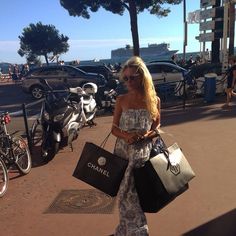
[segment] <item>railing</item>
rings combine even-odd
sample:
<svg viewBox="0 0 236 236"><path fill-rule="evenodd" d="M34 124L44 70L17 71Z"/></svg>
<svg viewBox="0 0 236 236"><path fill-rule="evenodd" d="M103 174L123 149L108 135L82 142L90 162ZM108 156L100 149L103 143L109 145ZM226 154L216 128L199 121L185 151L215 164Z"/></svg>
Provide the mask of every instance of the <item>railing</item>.
<svg viewBox="0 0 236 236"><path fill-rule="evenodd" d="M204 94L204 78L198 79L193 80L190 85L186 80L167 82L161 82L155 85L157 93L161 100L162 106L163 108L170 107L178 105L182 106L185 110L186 103L190 103L191 101L198 102L199 98L203 100ZM11 112L10 115L13 116L18 116L23 115L24 124L25 132L29 147L29 148L32 153L32 143L30 130L29 125L28 112L30 108L44 101L44 98L39 100L32 102L28 104L23 103L20 110L16 112ZM218 93L224 93L223 85L225 81L225 78L217 79L216 83L217 87L223 89L218 89ZM31 110L35 112L33 113L39 114L40 109L36 108Z"/></svg>
<svg viewBox="0 0 236 236"><path fill-rule="evenodd" d="M198 79L193 78L190 82L185 79L180 81L164 82L156 84L155 86L157 93L161 100L162 106L163 107L169 107L178 105L182 105L184 110L185 109L186 103L192 103L196 104L196 101L200 101L204 99L205 92L204 90L205 82L205 78L204 77L200 78L196 78ZM224 94L224 84L226 79L225 77L221 78L217 77L216 82L216 94Z"/></svg>
<svg viewBox="0 0 236 236"><path fill-rule="evenodd" d="M24 125L26 138L28 143L29 149L32 155L32 143L30 130L28 120L28 111L27 113L28 108L32 107L38 104L43 102L44 101L44 97L43 99L38 100L34 102L27 104L23 103L21 107L23 109L15 112L11 112L9 113L11 117L18 116L19 116L23 115Z"/></svg>
<svg viewBox="0 0 236 236"><path fill-rule="evenodd" d="M8 74L0 74L0 82L5 82L12 81L12 77Z"/></svg>

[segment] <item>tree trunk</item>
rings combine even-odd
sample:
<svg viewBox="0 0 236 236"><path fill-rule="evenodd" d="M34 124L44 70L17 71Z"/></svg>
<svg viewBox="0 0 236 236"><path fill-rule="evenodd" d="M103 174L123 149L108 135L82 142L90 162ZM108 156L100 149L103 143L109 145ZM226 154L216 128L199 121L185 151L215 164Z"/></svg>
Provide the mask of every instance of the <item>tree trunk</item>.
<svg viewBox="0 0 236 236"><path fill-rule="evenodd" d="M234 31L235 27L235 3L230 3L229 12L229 56L234 55L234 41L235 29Z"/></svg>
<svg viewBox="0 0 236 236"><path fill-rule="evenodd" d="M133 52L134 56L139 56L139 37L138 33L137 18L137 12L136 5L135 1L131 0L129 2L129 9L130 19L131 29L133 44Z"/></svg>

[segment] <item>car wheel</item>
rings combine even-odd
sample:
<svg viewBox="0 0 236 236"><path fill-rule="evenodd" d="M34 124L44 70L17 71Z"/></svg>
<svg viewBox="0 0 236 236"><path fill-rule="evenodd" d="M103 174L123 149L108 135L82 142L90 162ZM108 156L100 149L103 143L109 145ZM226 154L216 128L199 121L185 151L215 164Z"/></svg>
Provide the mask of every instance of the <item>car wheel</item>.
<svg viewBox="0 0 236 236"><path fill-rule="evenodd" d="M37 99L41 99L43 96L43 88L40 86L33 86L31 90L31 94L33 98Z"/></svg>

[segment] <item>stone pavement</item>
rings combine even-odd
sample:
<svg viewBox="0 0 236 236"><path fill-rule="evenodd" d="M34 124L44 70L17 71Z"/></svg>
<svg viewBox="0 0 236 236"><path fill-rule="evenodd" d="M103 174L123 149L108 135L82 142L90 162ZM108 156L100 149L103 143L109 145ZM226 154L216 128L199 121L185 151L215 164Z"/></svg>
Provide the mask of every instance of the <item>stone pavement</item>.
<svg viewBox="0 0 236 236"><path fill-rule="evenodd" d="M180 235L195 236L231 236L236 235L236 187L235 183L236 149L235 143L236 131L235 125L236 121L236 104L229 110L223 110L222 103L204 104L192 107L187 106L185 110L181 108L167 108L162 110L162 128L165 133L163 137L167 143L178 142L195 172L196 176L190 183L189 190L177 198L173 202L156 214L147 214L148 222L151 236L176 236ZM49 163L43 166L38 155L39 151L35 150L33 158L34 167L28 176L20 176L12 170L8 192L0 201L0 215L1 235L12 236L75 236L105 236L113 233L118 221L118 213L116 205L112 212L111 207L114 203L110 199L100 195L90 186L72 177L72 173L78 160L83 146L86 141L91 141L99 144L110 130L112 119L111 115L97 118L98 126L91 128L84 128L75 142L75 149L72 154L66 147ZM112 150L115 139L111 136L106 146L108 150ZM55 203L55 199L62 202L50 212L49 207ZM75 191L79 194L87 193L86 197L81 199L77 198ZM83 205L86 211L78 213L78 209Z"/></svg>

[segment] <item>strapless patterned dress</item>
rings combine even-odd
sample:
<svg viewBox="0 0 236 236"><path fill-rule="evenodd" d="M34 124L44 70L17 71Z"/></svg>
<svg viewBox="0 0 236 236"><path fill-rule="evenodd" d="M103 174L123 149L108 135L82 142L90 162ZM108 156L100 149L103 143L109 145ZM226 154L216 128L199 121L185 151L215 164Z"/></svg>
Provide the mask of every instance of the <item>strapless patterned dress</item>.
<svg viewBox="0 0 236 236"><path fill-rule="evenodd" d="M120 221L115 233L116 236L148 236L148 230L147 221L145 215L140 206L139 201L135 187L134 182L133 173L133 169L141 166L149 157L152 145L150 141L145 141L135 144L127 144L123 139L117 138L117 139L114 151L115 154L125 159L130 160L127 168L119 190L118 197L118 203L120 215ZM129 110L123 111L120 119L119 128L126 131L146 131L151 129L152 121L150 114L146 109L127 109Z"/></svg>

